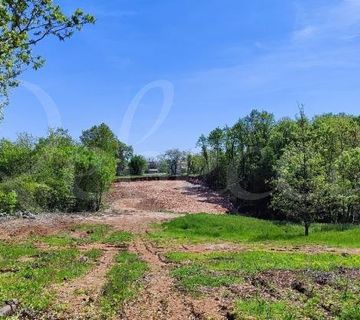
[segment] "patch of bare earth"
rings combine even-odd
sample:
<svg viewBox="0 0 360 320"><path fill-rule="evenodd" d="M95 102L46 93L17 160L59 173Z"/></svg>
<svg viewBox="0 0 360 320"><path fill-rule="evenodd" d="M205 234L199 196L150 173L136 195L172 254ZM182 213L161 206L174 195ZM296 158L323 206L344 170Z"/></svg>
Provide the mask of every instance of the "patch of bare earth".
<svg viewBox="0 0 360 320"><path fill-rule="evenodd" d="M161 211L167 211L181 213L199 213L203 212L210 213L224 213L234 210L229 200L218 193L210 190L204 186L180 180L174 181L149 181L121 182L114 184L112 192L112 201L117 209L128 210Z"/></svg>

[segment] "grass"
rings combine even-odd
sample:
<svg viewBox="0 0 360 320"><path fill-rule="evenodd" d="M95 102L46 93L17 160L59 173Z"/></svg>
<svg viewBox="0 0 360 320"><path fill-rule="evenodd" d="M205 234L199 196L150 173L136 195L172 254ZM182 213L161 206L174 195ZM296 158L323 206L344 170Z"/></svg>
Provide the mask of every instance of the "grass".
<svg viewBox="0 0 360 320"><path fill-rule="evenodd" d="M254 319L269 320L267 319L289 320L296 319L295 315L290 311L286 301L267 301L261 298L251 298L249 299L239 300L235 306L235 314L238 319Z"/></svg>
<svg viewBox="0 0 360 320"><path fill-rule="evenodd" d="M97 243L107 244L121 247L127 244L131 239L131 234L114 230L108 225L83 224L74 226L68 233L64 232L54 235L39 237L30 237L20 242L15 241L9 242L0 242L0 302L16 299L20 302L21 309L33 310L37 312L44 311L53 306L54 296L49 289L52 284L64 282L81 276L91 269L103 253L101 249L90 249L84 252L84 247L80 250L80 246ZM128 270L124 278L118 277L117 281L124 281L114 283L115 288L122 286L126 287L131 280L132 272ZM120 256L116 259L120 269L127 265L135 270L137 266L134 258L130 262L130 258L120 263L124 256ZM39 249L35 246L39 243L44 243L50 247L44 249ZM116 276L122 272L115 269L111 272ZM116 297L116 292L111 295ZM123 289L124 295L127 290Z"/></svg>
<svg viewBox="0 0 360 320"><path fill-rule="evenodd" d="M131 234L127 232L119 231L114 231L109 225L95 224L80 224L82 225L77 225L72 228L71 233L63 233L41 237L37 238L37 240L50 246L60 247L73 246L83 245L95 243L100 243L118 246L126 245L132 238Z"/></svg>
<svg viewBox="0 0 360 320"><path fill-rule="evenodd" d="M360 228L355 226L338 226L327 224L314 224L311 228L309 237L305 237L303 227L297 224L273 222L247 217L240 216L197 214L195 215L187 215L162 224L159 229L152 234L152 238L160 242L165 243L170 239L173 241L194 243L199 242L205 242L228 241L245 243L260 244L295 245L324 245L337 247L360 248Z"/></svg>
<svg viewBox="0 0 360 320"><path fill-rule="evenodd" d="M81 276L90 269L94 262L102 253L97 250L91 250L83 254L75 248L71 248L58 250L40 251L33 247L33 245L28 243L20 244L11 244L1 243L0 248L1 265L0 280L0 301L6 301L16 299L20 302L22 307L37 310L43 310L48 306L52 298L46 289L51 283L58 283ZM87 258L85 262L80 258L85 255Z"/></svg>
<svg viewBox="0 0 360 320"><path fill-rule="evenodd" d="M116 315L117 311L120 310L125 301L133 296L137 291L137 282L144 274L147 269L146 263L140 260L136 255L126 252L120 252L116 258L116 263L109 272L107 276L107 282L104 288L104 292L100 302L101 308L104 318L108 319Z"/></svg>
<svg viewBox="0 0 360 320"><path fill-rule="evenodd" d="M240 299L235 302L234 311L234 319L251 320L255 319L260 320L276 319L281 320L309 319L320 320L328 319L349 320L356 320L360 319L360 300L355 289L353 293L344 293L341 288L335 288L325 287L322 294L314 292L312 297L308 298L298 298L297 301L293 301L289 298L290 294L279 299L265 299L259 296L256 296L245 299Z"/></svg>
<svg viewBox="0 0 360 320"><path fill-rule="evenodd" d="M168 253L167 258L172 262L179 265L172 271L172 275L176 278L184 289L195 292L199 290L203 287L215 287L226 286L235 283L241 283L244 279L248 275L270 270L309 270L330 271L335 270L341 267L354 268L360 268L360 256L346 256L324 253L311 255L303 253L290 253L278 252L256 251L246 251L235 253L209 253L205 254L193 253Z"/></svg>

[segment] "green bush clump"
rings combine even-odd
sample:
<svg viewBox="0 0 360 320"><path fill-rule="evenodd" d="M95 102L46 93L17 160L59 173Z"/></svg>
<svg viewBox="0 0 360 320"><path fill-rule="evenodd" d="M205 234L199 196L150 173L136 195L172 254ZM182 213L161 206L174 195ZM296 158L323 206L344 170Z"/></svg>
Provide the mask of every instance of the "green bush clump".
<svg viewBox="0 0 360 320"><path fill-rule="evenodd" d="M15 143L4 139L0 141L0 211L11 214L15 211L53 212L58 211L68 212L89 210L96 211L100 209L104 193L108 190L115 177L121 151L117 151L121 144L107 126L102 124L84 132L80 143L73 140L66 130L61 129L51 130L47 136L36 140L26 135L22 135Z"/></svg>
<svg viewBox="0 0 360 320"><path fill-rule="evenodd" d="M142 156L138 155L136 155L132 157L129 163L129 168L131 176L132 175L142 175L144 172L146 168L147 163L146 159Z"/></svg>
<svg viewBox="0 0 360 320"><path fill-rule="evenodd" d="M0 191L0 211L3 212L7 213L11 213L15 210L17 203L17 195L15 191L12 191L8 193L6 193L2 191Z"/></svg>

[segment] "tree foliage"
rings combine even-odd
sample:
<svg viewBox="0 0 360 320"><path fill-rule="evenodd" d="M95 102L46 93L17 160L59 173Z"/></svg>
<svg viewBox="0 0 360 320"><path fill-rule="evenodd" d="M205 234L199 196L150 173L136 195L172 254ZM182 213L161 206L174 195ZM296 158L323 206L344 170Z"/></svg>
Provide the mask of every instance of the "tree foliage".
<svg viewBox="0 0 360 320"><path fill-rule="evenodd" d="M196 156L201 157L200 166L195 170L197 174L202 174L204 181L212 188L222 190L230 195L239 211L266 218L287 218L303 222L307 229L313 221L334 222L358 222L360 218L359 206L358 171L358 149L360 145L360 130L359 117L342 114L326 114L307 119L302 110L298 119L285 118L275 122L274 115L264 111L253 110L249 115L239 119L233 126L213 130L208 136L202 135L197 144L201 152ZM193 169L192 163L194 155L187 160Z"/></svg>
<svg viewBox="0 0 360 320"><path fill-rule="evenodd" d="M147 163L146 159L143 156L139 155L135 155L130 159L129 166L130 174L132 175L136 175L138 176L143 175L146 169Z"/></svg>
<svg viewBox="0 0 360 320"><path fill-rule="evenodd" d="M181 151L178 149L172 149L167 151L160 157L163 162L167 164L167 173L174 176L182 173L182 165L184 161L185 163L186 157L186 153Z"/></svg>
<svg viewBox="0 0 360 320"><path fill-rule="evenodd" d="M40 56L34 53L34 48L40 41L52 35L62 41L72 36L75 31L80 29L86 24L95 22L95 18L79 9L69 15L64 14L60 7L51 0L2 0L0 3L0 44L0 107L3 107L7 102L9 88L14 87L18 84L17 78L27 66L38 70L44 63L44 59Z"/></svg>
<svg viewBox="0 0 360 320"><path fill-rule="evenodd" d="M105 130L106 134L97 141L98 135L85 135L95 137L94 139L81 139L85 142L80 144L73 140L67 131L62 129L49 131L48 136L35 140L25 135L20 136L16 142L5 140L0 141L0 211L11 213L17 210L46 211L70 211L99 210L102 202L103 195L109 188L115 177L117 161L117 148L110 149L117 140L111 131ZM92 133L97 130L85 131ZM97 148L94 141L99 143Z"/></svg>

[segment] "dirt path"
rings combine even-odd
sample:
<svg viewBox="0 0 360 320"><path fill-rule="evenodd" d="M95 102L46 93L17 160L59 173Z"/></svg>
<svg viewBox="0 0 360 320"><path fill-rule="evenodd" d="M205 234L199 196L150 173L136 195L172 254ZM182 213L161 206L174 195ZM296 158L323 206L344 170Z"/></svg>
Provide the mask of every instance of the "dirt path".
<svg viewBox="0 0 360 320"><path fill-rule="evenodd" d="M74 280L60 285L55 286L52 290L56 292L56 300L61 302L64 307L64 309L59 316L65 319L95 319L98 313L96 301L97 302L101 295L106 276L107 273L114 260L115 256L120 250L117 248L104 245L101 245L96 247L102 250L103 254L94 268L83 277ZM91 248L82 247L83 250L90 250Z"/></svg>
<svg viewBox="0 0 360 320"><path fill-rule="evenodd" d="M196 300L188 296L177 290L169 273L169 269L167 263L163 261L157 249L144 239L139 238L129 247L130 251L140 256L150 267L150 271L145 280L144 287L139 293L137 298L125 306L124 311L124 318L138 320L146 319L153 320L172 320L187 319L191 320L200 319L226 319L216 301L209 298L207 299Z"/></svg>

